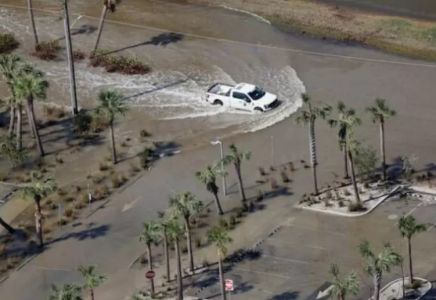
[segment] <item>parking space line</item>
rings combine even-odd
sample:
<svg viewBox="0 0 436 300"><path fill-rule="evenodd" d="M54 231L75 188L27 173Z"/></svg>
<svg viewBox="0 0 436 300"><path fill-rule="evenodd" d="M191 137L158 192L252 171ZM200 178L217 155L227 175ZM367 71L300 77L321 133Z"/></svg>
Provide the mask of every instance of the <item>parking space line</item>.
<svg viewBox="0 0 436 300"><path fill-rule="evenodd" d="M274 273L258 271L248 269L237 267L236 267L232 269L239 270L247 272L251 272L266 275L276 277L287 279L295 279L293 278L288 276L275 274Z"/></svg>
<svg viewBox="0 0 436 300"><path fill-rule="evenodd" d="M403 216L405 217L409 216L411 214L424 203L422 202L419 203L419 204L406 214ZM398 220L395 224L396 227L398 224Z"/></svg>
<svg viewBox="0 0 436 300"><path fill-rule="evenodd" d="M287 244L292 245L297 245L310 248L321 250L327 250L327 248L320 247L311 245L301 245L301 243L294 243L286 241L284 241L280 239L270 237L267 239L271 240L276 241Z"/></svg>
<svg viewBox="0 0 436 300"><path fill-rule="evenodd" d="M284 258L273 256L262 254L263 257L273 258L275 259L287 261L295 263L304 264L310 264L309 262L297 260L290 259Z"/></svg>
<svg viewBox="0 0 436 300"><path fill-rule="evenodd" d="M33 266L33 268L46 270L57 271L63 271L68 272L72 271L71 269L67 269L53 268L38 266Z"/></svg>

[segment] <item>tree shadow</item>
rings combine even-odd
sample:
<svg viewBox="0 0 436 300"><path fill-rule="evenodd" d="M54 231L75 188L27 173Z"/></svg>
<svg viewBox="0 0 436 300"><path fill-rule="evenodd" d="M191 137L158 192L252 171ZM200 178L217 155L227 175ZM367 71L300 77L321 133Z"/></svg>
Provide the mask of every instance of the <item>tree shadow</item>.
<svg viewBox="0 0 436 300"><path fill-rule="evenodd" d="M70 32L72 36L84 34L89 35L93 33L98 29L97 27L92 25L85 24L83 25L82 25L78 28L74 28L70 30ZM60 41L65 39L65 36L58 38L57 41Z"/></svg>
<svg viewBox="0 0 436 300"><path fill-rule="evenodd" d="M281 294L274 295L274 296L268 299L269 300L293 300L297 299L300 293L301 292L295 291L291 292L285 292Z"/></svg>
<svg viewBox="0 0 436 300"><path fill-rule="evenodd" d="M164 47L172 43L176 43L180 41L184 38L184 35L182 34L171 32L166 32L153 37L149 40L141 43L129 46L108 52L103 55L107 55L138 47L143 46L149 45L160 46Z"/></svg>
<svg viewBox="0 0 436 300"><path fill-rule="evenodd" d="M387 171L388 177L392 179L392 180L396 180L400 178L402 176L403 168L403 163L402 156L401 158L400 156L393 159L391 164L387 166ZM423 168L419 169L413 171L414 174L419 173L429 172L436 171L436 164L434 163L427 163ZM382 171L381 166L377 171L377 172L381 172Z"/></svg>
<svg viewBox="0 0 436 300"><path fill-rule="evenodd" d="M91 227L93 226L92 222L88 228L78 232L71 232L59 238L53 240L47 243L47 245L62 241L64 241L70 239L76 239L77 241L81 241L89 239L95 239L106 235L110 229L110 225L101 225L97 227Z"/></svg>

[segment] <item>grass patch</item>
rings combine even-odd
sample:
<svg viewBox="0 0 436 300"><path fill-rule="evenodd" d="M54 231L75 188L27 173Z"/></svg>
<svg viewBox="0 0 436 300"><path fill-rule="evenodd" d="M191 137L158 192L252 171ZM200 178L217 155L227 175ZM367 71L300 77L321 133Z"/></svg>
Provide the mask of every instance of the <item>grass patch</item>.
<svg viewBox="0 0 436 300"><path fill-rule="evenodd" d="M115 73L113 72L129 75L141 75L149 73L151 71L151 67L146 63L138 60L134 58L128 58L120 56L110 55L108 51L97 51L97 53L91 57L90 65L94 67L103 67L106 71L110 73Z"/></svg>
<svg viewBox="0 0 436 300"><path fill-rule="evenodd" d="M32 55L41 59L42 60L49 61L54 60L58 58L58 55L61 49L60 45L58 41L52 40L54 41L45 41L36 46L35 49L34 53Z"/></svg>
<svg viewBox="0 0 436 300"><path fill-rule="evenodd" d="M19 43L14 34L8 33L0 33L0 54L7 54L13 51L19 47Z"/></svg>

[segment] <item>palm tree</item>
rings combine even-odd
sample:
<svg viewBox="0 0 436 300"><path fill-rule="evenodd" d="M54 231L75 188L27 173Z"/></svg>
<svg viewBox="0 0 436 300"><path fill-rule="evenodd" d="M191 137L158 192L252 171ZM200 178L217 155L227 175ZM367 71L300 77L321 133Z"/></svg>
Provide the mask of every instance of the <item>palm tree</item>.
<svg viewBox="0 0 436 300"><path fill-rule="evenodd" d="M176 254L177 286L177 300L183 300L183 285L182 280L181 261L180 246L179 244L180 240L183 236L185 231L182 225L179 223L177 218L173 218L168 221L167 228L167 233L170 240L174 242L175 250Z"/></svg>
<svg viewBox="0 0 436 300"><path fill-rule="evenodd" d="M219 199L218 194L219 189L216 183L216 177L219 176L226 176L226 174L222 172L221 166L217 163L216 163L212 165L208 165L204 171L199 171L195 173L195 177L196 177L198 181L205 185L208 192L212 193L214 196L216 208L219 215L223 215L223 211L221 207Z"/></svg>
<svg viewBox="0 0 436 300"><path fill-rule="evenodd" d="M14 167L21 166L24 162L27 156L27 153L25 149L19 150L18 149L17 145L14 141L13 137L9 135L2 135L4 136L0 136L0 156L4 156L4 155L8 156L9 159L12 167Z"/></svg>
<svg viewBox="0 0 436 300"><path fill-rule="evenodd" d="M32 171L30 175L31 181L30 185L23 187L22 191L24 198L35 201L36 207L35 214L35 219L36 229L39 240L39 246L41 249L44 245L43 240L42 221L41 201L43 197L52 192L56 189L56 184L53 179L49 178L43 182L39 181L36 177L36 173Z"/></svg>
<svg viewBox="0 0 436 300"><path fill-rule="evenodd" d="M396 111L391 109L386 103L385 99L375 98L375 105L371 107L366 108L366 111L372 115L372 120L374 123L378 122L380 126L380 145L382 160L382 164L383 180L386 180L386 170L385 147L385 143L384 130L385 122L391 117L396 115Z"/></svg>
<svg viewBox="0 0 436 300"><path fill-rule="evenodd" d="M127 110L127 108L122 100L123 100L124 96L121 92L115 91L101 91L99 94L99 100L100 104L96 111L101 114L108 120L110 128L111 140L112 155L113 163L116 164L117 162L117 157L116 153L114 132L113 127L115 119L117 115L123 115Z"/></svg>
<svg viewBox="0 0 436 300"><path fill-rule="evenodd" d="M316 149L315 128L315 122L317 118L325 119L329 115L331 111L331 106L327 105L313 106L308 95L309 94L302 94L303 105L305 106L305 109L301 110L297 116L295 120L297 124L309 125L309 131L310 151L312 171L313 175L314 187L314 193L316 196L319 192L318 191L317 175L316 171L317 163Z"/></svg>
<svg viewBox="0 0 436 300"><path fill-rule="evenodd" d="M351 295L357 295L359 288L359 283L356 274L352 271L347 278L343 279L339 278L340 273L339 268L336 264L332 264L329 271L333 278L332 288L329 293L334 296L339 300L345 300L346 296Z"/></svg>
<svg viewBox="0 0 436 300"><path fill-rule="evenodd" d="M38 149L41 156L45 155L43 147L38 130L36 124L36 118L34 108L34 100L39 99L44 100L47 96L47 90L49 86L48 81L44 79L44 76L42 72L28 65L25 70L23 75L19 76L16 83L14 87L15 94L17 98L18 108L18 117L21 114L20 109L21 111L20 105L18 101L22 100L23 102L25 99L27 106L30 120L30 127L33 132L35 136ZM18 126L20 126L20 122L18 122Z"/></svg>
<svg viewBox="0 0 436 300"><path fill-rule="evenodd" d="M114 0L104 0L103 3L103 7L102 14L100 20L97 36L96 42L94 47L93 54L95 54L97 50L100 40L103 27L107 12L110 10L114 13L116 9L116 5L118 1Z"/></svg>
<svg viewBox="0 0 436 300"><path fill-rule="evenodd" d="M227 228L222 227L218 227L214 226L207 233L208 242L215 243L216 248L218 253L219 271L220 282L222 297L223 300L226 300L226 295L224 282L223 265L223 260L227 254L227 244L231 243L232 241L231 237L229 237Z"/></svg>
<svg viewBox="0 0 436 300"><path fill-rule="evenodd" d="M182 192L173 197L170 198L170 206L174 211L175 215L180 215L184 220L187 239L187 244L189 259L189 268L192 273L194 270L194 263L192 247L191 236L190 220L189 220L191 216L198 213L202 211L204 207L203 202L197 200L193 194L189 192Z"/></svg>
<svg viewBox="0 0 436 300"><path fill-rule="evenodd" d="M82 288L89 290L91 300L94 300L94 289L101 285L103 282L107 280L107 276L104 274L97 274L96 271L96 266L94 265L91 265L87 266L79 266L78 270L81 274L83 278L86 281Z"/></svg>
<svg viewBox="0 0 436 300"><path fill-rule="evenodd" d="M233 164L235 168L236 173L238 180L240 196L243 202L246 202L246 198L243 183L241 171L241 166L242 162L246 160L250 160L251 156L251 152L240 152L237 147L233 144L229 145L230 153L224 157L223 161L225 165Z"/></svg>
<svg viewBox="0 0 436 300"><path fill-rule="evenodd" d="M347 147L346 142L347 133L350 126L358 125L362 124L360 118L356 117L356 113L354 109L346 107L344 103L340 101L337 106L338 114L337 119L332 119L327 122L332 127L339 126L338 136L340 149L344 155L344 178L349 178L348 167L348 153L346 150ZM354 122L350 122L351 119Z"/></svg>
<svg viewBox="0 0 436 300"><path fill-rule="evenodd" d="M39 44L38 36L37 34L34 17L33 10L32 0L27 0L28 7L28 11L31 24L35 41L35 46L36 48Z"/></svg>
<svg viewBox="0 0 436 300"><path fill-rule="evenodd" d="M170 273L169 254L169 250L168 235L167 231L168 223L171 219L167 220L164 219L165 213L163 212L158 212L160 221L159 223L161 234L163 238L163 242L164 252L166 267L166 281L169 282L170 280Z"/></svg>
<svg viewBox="0 0 436 300"><path fill-rule="evenodd" d="M65 284L61 289L57 288L54 284L51 288L52 290L50 296L47 298L50 300L83 300L82 293L82 287L76 284Z"/></svg>
<svg viewBox="0 0 436 300"><path fill-rule="evenodd" d="M402 237L407 239L408 245L409 266L410 278L410 283L413 283L414 275L413 277L412 256L412 249L411 240L413 236L417 233L423 232L426 230L426 226L423 224L418 224L416 223L416 219L411 215L410 215L406 217L405 216L401 217L398 224L398 227L401 233Z"/></svg>
<svg viewBox="0 0 436 300"><path fill-rule="evenodd" d="M143 222L143 227L142 232L139 238L139 241L144 241L147 247L148 258L149 270L153 270L152 254L151 247L152 244L157 244L159 243L161 239L161 235L160 226L159 224L153 221ZM151 293L154 294L155 292L154 279L151 279Z"/></svg>
<svg viewBox="0 0 436 300"><path fill-rule="evenodd" d="M392 247L389 243L385 243L382 251L376 256L371 249L368 241L364 240L359 246L361 256L367 260L368 264L365 268L365 272L369 275L373 277L374 289L374 294L371 300L379 300L380 289L383 272L390 272L391 267L396 266L400 264L402 260L401 255L394 251Z"/></svg>

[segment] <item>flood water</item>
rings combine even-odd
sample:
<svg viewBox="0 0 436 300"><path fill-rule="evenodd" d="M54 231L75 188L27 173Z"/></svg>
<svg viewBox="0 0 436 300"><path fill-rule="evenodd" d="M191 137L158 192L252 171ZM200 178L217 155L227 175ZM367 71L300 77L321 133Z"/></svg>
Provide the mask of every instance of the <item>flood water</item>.
<svg viewBox="0 0 436 300"><path fill-rule="evenodd" d="M436 21L436 0L317 0L315 1L336 5L340 7L345 7L379 13L385 14L402 16L426 20Z"/></svg>

